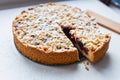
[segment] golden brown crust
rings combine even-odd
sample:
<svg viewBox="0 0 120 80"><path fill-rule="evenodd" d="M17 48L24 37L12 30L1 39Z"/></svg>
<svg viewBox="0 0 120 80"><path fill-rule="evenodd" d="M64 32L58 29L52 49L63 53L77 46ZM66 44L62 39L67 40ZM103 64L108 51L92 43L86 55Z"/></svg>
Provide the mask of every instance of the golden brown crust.
<svg viewBox="0 0 120 80"><path fill-rule="evenodd" d="M61 53L57 52L54 52L46 53L42 50L35 48L37 47L32 47L19 41L14 34L14 39L16 46L21 53L27 57L35 61L47 64L67 64L72 63L78 61L79 61L79 59L78 55L79 55L77 50L75 51L73 51L67 52L68 51L64 52L59 52Z"/></svg>
<svg viewBox="0 0 120 80"><path fill-rule="evenodd" d="M110 38L106 40L106 42L95 51L92 51L90 55L89 53L87 54L82 51L83 55L89 59L90 61L94 63L99 61L106 53L109 47Z"/></svg>
<svg viewBox="0 0 120 80"><path fill-rule="evenodd" d="M94 63L100 60L106 53L109 47L109 43L110 39L105 43L104 43L102 47L98 49L95 53L91 54L93 55L93 59L92 57L91 62L95 62Z"/></svg>

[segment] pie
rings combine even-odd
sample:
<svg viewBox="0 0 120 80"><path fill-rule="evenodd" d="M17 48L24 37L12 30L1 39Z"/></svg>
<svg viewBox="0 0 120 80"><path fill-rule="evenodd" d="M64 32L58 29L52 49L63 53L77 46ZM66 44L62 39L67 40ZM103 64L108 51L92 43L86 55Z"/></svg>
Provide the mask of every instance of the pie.
<svg viewBox="0 0 120 80"><path fill-rule="evenodd" d="M79 61L81 60L81 55L85 56L88 59L92 62L96 62L100 60L105 54L108 49L110 40L110 35L107 33L101 33L98 25L95 20L95 18L82 11L78 8L66 5L53 3L44 3L46 4L41 4L34 8L30 8L27 10L21 12L13 21L12 28L14 39L15 44L18 49L22 54L31 59L38 62L46 64L67 64Z"/></svg>

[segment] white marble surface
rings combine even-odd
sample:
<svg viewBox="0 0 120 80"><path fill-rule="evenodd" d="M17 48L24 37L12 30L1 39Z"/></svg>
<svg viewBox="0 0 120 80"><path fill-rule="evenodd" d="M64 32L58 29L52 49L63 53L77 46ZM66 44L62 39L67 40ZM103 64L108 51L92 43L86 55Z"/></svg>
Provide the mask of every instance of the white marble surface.
<svg viewBox="0 0 120 80"><path fill-rule="evenodd" d="M10 9L2 10L0 12L0 25L1 23L0 30L0 80L120 80L120 50L120 35L106 29L102 28L101 28L103 32L108 32L112 33L112 38L110 43L110 47L106 54L101 61L95 64L91 64L89 65L90 71L86 71L84 68L84 65L81 63L77 63L69 65L61 66L49 66L41 64L36 63L28 59L19 53L15 47L13 40L11 25L12 25L12 21L19 12L32 6L27 6L29 7L23 7ZM84 10L86 9L90 9L113 20L118 21L120 21L120 17L109 8L104 5L98 1L96 0L80 0L78 1L69 1L59 2L61 3L70 5L78 7Z"/></svg>

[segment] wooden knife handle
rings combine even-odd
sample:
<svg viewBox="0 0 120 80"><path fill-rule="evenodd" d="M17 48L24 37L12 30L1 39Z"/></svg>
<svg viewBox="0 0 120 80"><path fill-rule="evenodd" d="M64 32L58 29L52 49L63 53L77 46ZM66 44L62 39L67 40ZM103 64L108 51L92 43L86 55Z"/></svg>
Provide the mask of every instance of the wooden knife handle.
<svg viewBox="0 0 120 80"><path fill-rule="evenodd" d="M102 26L111 30L120 34L120 23L114 21L103 16L94 12L90 10L86 10L86 13L91 16L94 16L95 17L98 24L102 25Z"/></svg>

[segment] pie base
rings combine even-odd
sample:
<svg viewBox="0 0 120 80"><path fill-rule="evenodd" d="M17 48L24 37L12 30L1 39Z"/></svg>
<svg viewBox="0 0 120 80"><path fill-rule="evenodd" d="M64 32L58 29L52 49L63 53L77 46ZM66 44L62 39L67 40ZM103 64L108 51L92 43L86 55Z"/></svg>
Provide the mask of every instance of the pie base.
<svg viewBox="0 0 120 80"><path fill-rule="evenodd" d="M46 64L68 64L73 63L79 61L79 54L77 50L75 51L71 51L57 52L52 52L46 53L42 50L39 49L35 47L32 47L28 45L21 42L14 36L14 41L18 50L22 53L22 54L30 59L32 59L34 61Z"/></svg>

